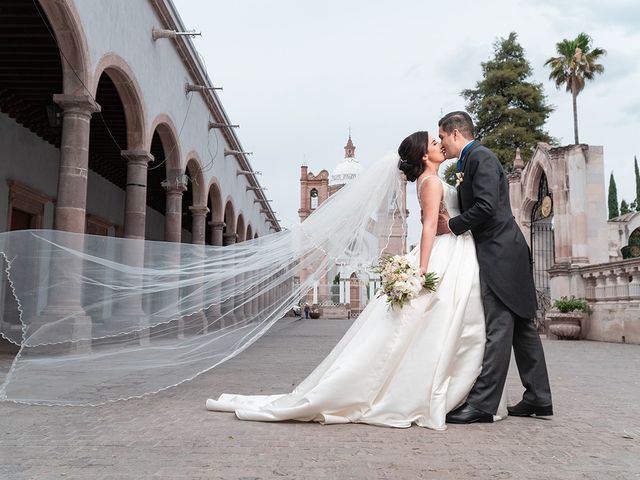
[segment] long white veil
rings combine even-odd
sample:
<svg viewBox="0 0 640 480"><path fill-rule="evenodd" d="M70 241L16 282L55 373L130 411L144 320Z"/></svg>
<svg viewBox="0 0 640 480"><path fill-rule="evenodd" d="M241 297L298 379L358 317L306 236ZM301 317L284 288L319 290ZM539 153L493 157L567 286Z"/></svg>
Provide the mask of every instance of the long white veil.
<svg viewBox="0 0 640 480"><path fill-rule="evenodd" d="M397 168L397 156L387 156L362 172L359 177L328 199L301 224L296 227L242 243L220 247L102 237L51 230L31 230L0 233L0 253L6 274L0 294L0 333L20 349L0 390L0 400L49 405L96 405L154 393L187 381L238 354L259 338L340 261L345 259L366 271L387 246L391 235L404 227L406 212L402 192L403 178Z"/></svg>

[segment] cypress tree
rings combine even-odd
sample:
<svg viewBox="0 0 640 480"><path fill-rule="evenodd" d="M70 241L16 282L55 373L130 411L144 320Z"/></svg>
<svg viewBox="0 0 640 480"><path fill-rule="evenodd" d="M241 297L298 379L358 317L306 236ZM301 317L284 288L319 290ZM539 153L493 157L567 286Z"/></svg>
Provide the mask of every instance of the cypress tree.
<svg viewBox="0 0 640 480"><path fill-rule="evenodd" d="M640 212L640 171L638 165L637 158L634 154L634 163L635 173L636 189L635 210Z"/></svg>
<svg viewBox="0 0 640 480"><path fill-rule="evenodd" d="M609 188L608 195L608 199L609 219L611 219L619 216L618 204L617 195L617 190L615 180L612 171L610 178Z"/></svg>
<svg viewBox="0 0 640 480"><path fill-rule="evenodd" d="M630 212L631 210L627 202L623 199L620 204L620 215L624 215Z"/></svg>

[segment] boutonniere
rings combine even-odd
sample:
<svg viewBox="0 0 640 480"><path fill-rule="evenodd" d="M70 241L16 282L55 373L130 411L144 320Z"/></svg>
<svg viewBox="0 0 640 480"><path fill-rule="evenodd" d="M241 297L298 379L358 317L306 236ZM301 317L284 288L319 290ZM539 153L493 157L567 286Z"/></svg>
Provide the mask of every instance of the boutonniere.
<svg viewBox="0 0 640 480"><path fill-rule="evenodd" d="M464 177L464 172L456 172L456 183L455 187L457 188L463 183Z"/></svg>

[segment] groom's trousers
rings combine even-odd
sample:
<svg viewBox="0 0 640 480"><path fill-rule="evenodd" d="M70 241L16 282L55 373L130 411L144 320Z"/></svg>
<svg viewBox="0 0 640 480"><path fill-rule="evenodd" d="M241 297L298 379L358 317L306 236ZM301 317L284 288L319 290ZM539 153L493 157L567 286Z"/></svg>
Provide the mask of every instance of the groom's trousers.
<svg viewBox="0 0 640 480"><path fill-rule="evenodd" d="M481 277L480 282L485 316L486 334L486 342L482 370L467 399L467 403L473 407L486 413L496 414L505 383L509 366L512 346L520 377L525 390L523 398L527 403L538 406L552 406L552 400L544 353L539 335L532 320L520 317L510 310L493 292Z"/></svg>

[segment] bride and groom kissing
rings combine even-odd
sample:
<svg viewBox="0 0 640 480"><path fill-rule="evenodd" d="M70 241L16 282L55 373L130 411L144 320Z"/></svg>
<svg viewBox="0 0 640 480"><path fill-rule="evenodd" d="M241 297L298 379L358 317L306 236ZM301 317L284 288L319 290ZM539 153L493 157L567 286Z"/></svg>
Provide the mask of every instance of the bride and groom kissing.
<svg viewBox="0 0 640 480"><path fill-rule="evenodd" d="M553 414L550 387L542 345L533 321L536 311L536 299L529 248L512 214L506 175L496 156L474 138L474 123L466 112L459 111L446 114L438 123L438 136L422 131L409 135L400 145L398 167L409 181L417 182L418 201L422 209L421 243L406 256L420 266L420 273L435 272L440 280L435 293L424 292L412 299L400 310L388 309L383 297L372 300L329 355L291 393L276 395L225 395L207 401L208 410L233 411L239 419L263 421L299 420L326 423L363 423L393 427L408 427L414 424L438 430L444 430L447 424L489 423L507 416L548 416ZM507 408L505 386L512 346L521 381L525 389L522 401ZM447 184L437 175L440 164L450 158L457 158L457 188Z"/></svg>

